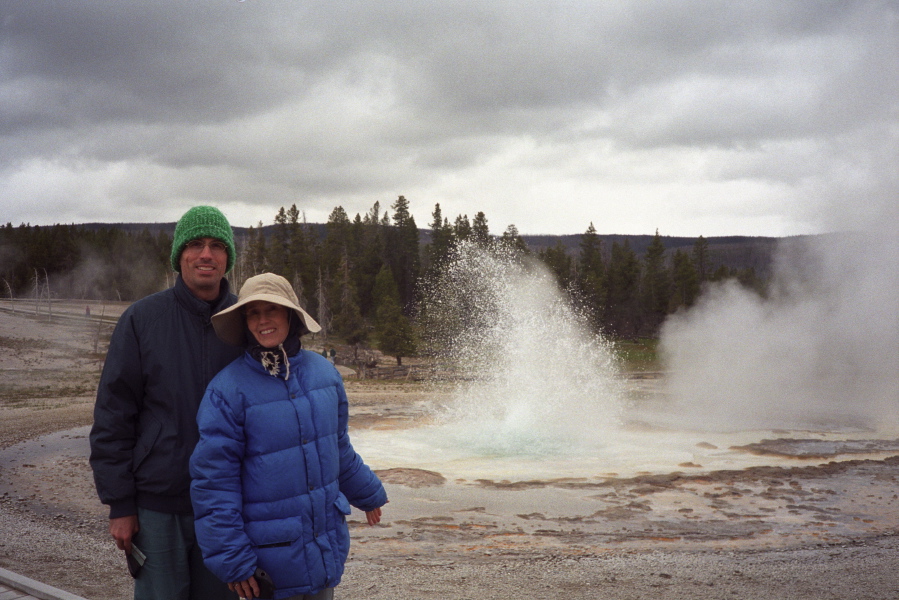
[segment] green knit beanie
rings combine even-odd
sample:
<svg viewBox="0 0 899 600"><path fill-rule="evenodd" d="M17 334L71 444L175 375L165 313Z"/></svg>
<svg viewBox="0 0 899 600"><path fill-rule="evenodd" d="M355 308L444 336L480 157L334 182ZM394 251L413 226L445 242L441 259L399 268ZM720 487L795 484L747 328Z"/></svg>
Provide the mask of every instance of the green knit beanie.
<svg viewBox="0 0 899 600"><path fill-rule="evenodd" d="M226 218L219 209L208 206L198 206L190 209L183 215L176 225L172 247L171 258L171 264L174 271L181 273L180 258L186 245L191 241L201 238L214 238L224 243L227 247L228 258L226 272L230 272L234 264L236 255L232 229Z"/></svg>

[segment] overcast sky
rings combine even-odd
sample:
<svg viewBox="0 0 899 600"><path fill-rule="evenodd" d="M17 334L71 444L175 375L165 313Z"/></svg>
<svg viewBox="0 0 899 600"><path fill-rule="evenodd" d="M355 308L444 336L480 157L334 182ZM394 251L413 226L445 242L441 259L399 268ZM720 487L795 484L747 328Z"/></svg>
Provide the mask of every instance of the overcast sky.
<svg viewBox="0 0 899 600"><path fill-rule="evenodd" d="M324 222L338 204L353 218L379 201L383 209L405 194L419 227L427 227L436 202L447 218L484 211L495 235L512 223L523 233L582 233L592 221L600 233L684 235L791 235L860 227L896 216L899 186L899 1L587 1L193 0L189 2L116 0L0 0L0 221L30 224L175 221L192 204L216 204L235 225L271 224L278 207L296 204L310 222Z"/></svg>

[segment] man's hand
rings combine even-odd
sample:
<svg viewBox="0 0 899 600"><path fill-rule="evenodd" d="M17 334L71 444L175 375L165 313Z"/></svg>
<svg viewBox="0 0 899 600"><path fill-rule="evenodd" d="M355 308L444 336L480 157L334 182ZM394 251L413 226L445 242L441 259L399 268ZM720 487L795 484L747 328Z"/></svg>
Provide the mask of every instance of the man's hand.
<svg viewBox="0 0 899 600"><path fill-rule="evenodd" d="M260 595L260 589L256 580L252 575L249 579L239 582L232 582L227 584L229 589L233 592L237 593L241 598L245 598L248 600L252 600Z"/></svg>
<svg viewBox="0 0 899 600"><path fill-rule="evenodd" d="M125 551L126 555L131 553L131 541L133 537L139 530L138 515L130 515L124 517L114 518L110 519L109 531L115 541L118 548Z"/></svg>

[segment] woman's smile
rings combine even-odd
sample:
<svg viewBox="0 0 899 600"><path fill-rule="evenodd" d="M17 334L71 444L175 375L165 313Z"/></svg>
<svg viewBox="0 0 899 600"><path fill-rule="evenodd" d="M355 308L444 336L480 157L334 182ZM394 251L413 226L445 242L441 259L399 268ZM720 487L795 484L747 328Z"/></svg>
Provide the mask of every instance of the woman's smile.
<svg viewBox="0 0 899 600"><path fill-rule="evenodd" d="M281 305L265 301L254 301L247 304L245 311L247 327L261 347L274 348L286 340L289 329L288 309Z"/></svg>

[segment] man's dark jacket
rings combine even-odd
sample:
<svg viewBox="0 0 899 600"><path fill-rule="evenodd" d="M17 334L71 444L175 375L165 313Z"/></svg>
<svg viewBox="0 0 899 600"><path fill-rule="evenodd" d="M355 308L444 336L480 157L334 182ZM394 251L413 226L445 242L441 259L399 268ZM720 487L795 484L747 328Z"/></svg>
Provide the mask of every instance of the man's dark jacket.
<svg viewBox="0 0 899 600"><path fill-rule="evenodd" d="M191 514L189 460L198 439L197 412L208 382L225 366L242 353L242 348L228 345L218 339L211 324L210 316L237 302L226 281L222 279L222 289L218 299L211 303L195 298L179 275L174 287L139 300L122 314L113 333L98 390L90 439L90 460L100 501L110 506L110 519L136 514L138 506L159 512Z"/></svg>

